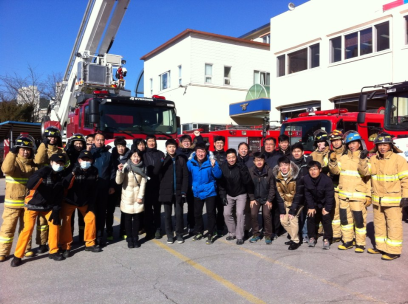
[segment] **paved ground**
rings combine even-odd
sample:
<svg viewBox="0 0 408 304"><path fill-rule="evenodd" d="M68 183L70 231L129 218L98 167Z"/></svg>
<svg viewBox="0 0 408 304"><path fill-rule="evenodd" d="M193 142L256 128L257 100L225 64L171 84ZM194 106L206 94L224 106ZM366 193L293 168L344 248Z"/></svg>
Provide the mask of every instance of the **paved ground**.
<svg viewBox="0 0 408 304"><path fill-rule="evenodd" d="M45 254L25 260L24 264L17 268L10 268L10 260L0 264L0 303L189 303L333 303L408 303L408 287L407 283L408 263L408 253L393 262L381 261L380 256L339 251L334 245L329 251L322 251L320 239L316 248L309 248L304 245L294 252L288 251L284 244L286 237L282 236L269 247L263 241L253 244L246 242L242 247L226 241L225 237L217 240L213 245L206 245L204 241L193 242L190 238L183 244L168 245L165 238L143 243L140 249L128 249L126 242L117 240L110 244L100 253L83 252L83 247L75 248L73 256L62 262L51 261ZM4 190L4 179L0 179L0 212L3 212ZM367 227L371 238L373 230L372 222ZM408 237L405 233L404 248L408 243ZM117 222L120 215L117 209L115 216ZM372 220L372 212L370 208L369 223ZM406 233L408 228L408 224L403 224ZM368 246L372 246L369 237Z"/></svg>

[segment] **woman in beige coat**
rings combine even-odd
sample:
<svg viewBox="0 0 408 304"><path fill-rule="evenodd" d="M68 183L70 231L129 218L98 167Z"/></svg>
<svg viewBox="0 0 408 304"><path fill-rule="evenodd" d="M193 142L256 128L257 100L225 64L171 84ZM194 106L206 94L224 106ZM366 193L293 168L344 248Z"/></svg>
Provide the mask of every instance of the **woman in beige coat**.
<svg viewBox="0 0 408 304"><path fill-rule="evenodd" d="M142 152L136 149L131 151L131 156L126 164L119 164L116 176L116 184L122 184L122 190L120 208L124 215L126 234L127 236L128 248L139 248L140 246L138 239L138 233L141 220L141 214L144 210L143 199L145 192L145 188L148 177L145 172L146 172L145 167L142 161Z"/></svg>

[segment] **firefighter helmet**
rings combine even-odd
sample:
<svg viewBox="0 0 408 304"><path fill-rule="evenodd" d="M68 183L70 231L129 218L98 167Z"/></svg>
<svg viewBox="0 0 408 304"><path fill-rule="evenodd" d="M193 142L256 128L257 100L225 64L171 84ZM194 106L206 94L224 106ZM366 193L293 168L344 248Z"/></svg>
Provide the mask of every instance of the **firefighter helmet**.
<svg viewBox="0 0 408 304"><path fill-rule="evenodd" d="M84 135L80 133L76 133L72 135L69 140L70 140L70 142L80 141L86 143L86 140Z"/></svg>
<svg viewBox="0 0 408 304"><path fill-rule="evenodd" d="M334 130L330 133L330 137L329 135L331 141L338 140L338 139L343 140L343 135L342 131L338 130Z"/></svg>
<svg viewBox="0 0 408 304"><path fill-rule="evenodd" d="M375 138L374 143L375 145L380 144L389 144L393 145L393 139L391 135L387 133L381 133Z"/></svg>
<svg viewBox="0 0 408 304"><path fill-rule="evenodd" d="M61 134L59 129L55 127L48 127L44 132L44 137L52 137L61 138Z"/></svg>
<svg viewBox="0 0 408 304"><path fill-rule="evenodd" d="M351 142L356 141L358 141L356 140L361 141L362 139L360 135L360 134L355 131L351 132L349 132L345 137L345 144L349 144Z"/></svg>
<svg viewBox="0 0 408 304"><path fill-rule="evenodd" d="M23 148L27 148L32 149L34 148L34 141L30 138L25 136L21 136L21 134L16 140L15 147Z"/></svg>
<svg viewBox="0 0 408 304"><path fill-rule="evenodd" d="M326 132L320 132L315 135L315 140L316 144L318 142L327 142L328 140L328 136Z"/></svg>

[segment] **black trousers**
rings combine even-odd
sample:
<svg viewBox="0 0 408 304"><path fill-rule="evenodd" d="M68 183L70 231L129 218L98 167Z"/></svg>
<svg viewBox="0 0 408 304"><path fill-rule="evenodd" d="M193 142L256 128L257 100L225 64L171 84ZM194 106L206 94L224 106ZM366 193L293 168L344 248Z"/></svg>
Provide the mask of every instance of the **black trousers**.
<svg viewBox="0 0 408 304"><path fill-rule="evenodd" d="M224 211L224 205L220 196L221 195L217 195L215 201L216 199L216 224L217 230L223 231L225 226Z"/></svg>
<svg viewBox="0 0 408 304"><path fill-rule="evenodd" d="M99 183L98 185L97 196L95 203L94 210L95 208L96 224L96 236L97 242L101 240L104 234L104 231L106 219L106 212L107 208L108 200L109 183Z"/></svg>
<svg viewBox="0 0 408 304"><path fill-rule="evenodd" d="M204 203L206 206L206 210L208 226L208 234L213 235L216 227L216 213L215 215L216 196L212 196L214 197L209 197L204 200L195 197L194 200L195 225L195 232L203 234L204 230L203 215L203 211Z"/></svg>
<svg viewBox="0 0 408 304"><path fill-rule="evenodd" d="M172 216L173 206L175 207L176 227L176 234L181 236L183 233L184 228L183 213L183 206L179 200L178 203L176 199L174 196L171 202L163 202L164 209L165 213L165 224L166 234L168 238L172 238L174 237L174 233L172 220Z"/></svg>
<svg viewBox="0 0 408 304"><path fill-rule="evenodd" d="M192 189L190 188L187 192L187 204L188 208L187 217L187 223L190 229L194 229L195 225L194 205L194 197Z"/></svg>
<svg viewBox="0 0 408 304"><path fill-rule="evenodd" d="M324 239L328 239L329 241L331 240L333 236L332 223L333 218L333 214L331 213L324 215L322 215L322 208L317 208L316 206L316 213L313 217L308 216L307 218L307 222L308 234L309 238L313 237L313 238L317 239L318 231L320 222L322 223L324 231Z"/></svg>
<svg viewBox="0 0 408 304"><path fill-rule="evenodd" d="M141 213L133 214L122 213L124 216L126 230L127 240L129 242L137 241L138 239L138 235L140 223L141 221L141 216L140 218Z"/></svg>
<svg viewBox="0 0 408 304"><path fill-rule="evenodd" d="M146 189L144 201L144 209L145 207L144 221L146 233L151 235L155 233L155 231L161 229L161 204L159 201L159 185L156 187L150 187Z"/></svg>
<svg viewBox="0 0 408 304"><path fill-rule="evenodd" d="M118 203L120 203L121 195L121 190L115 189L114 193L109 195L108 199L106 215L106 230L108 233L112 233L113 231L114 215L115 209Z"/></svg>
<svg viewBox="0 0 408 304"><path fill-rule="evenodd" d="M273 234L278 235L278 236L285 232L282 226L281 225L280 218L280 214L277 201L275 200L273 203L272 209L271 212L272 226L272 230Z"/></svg>

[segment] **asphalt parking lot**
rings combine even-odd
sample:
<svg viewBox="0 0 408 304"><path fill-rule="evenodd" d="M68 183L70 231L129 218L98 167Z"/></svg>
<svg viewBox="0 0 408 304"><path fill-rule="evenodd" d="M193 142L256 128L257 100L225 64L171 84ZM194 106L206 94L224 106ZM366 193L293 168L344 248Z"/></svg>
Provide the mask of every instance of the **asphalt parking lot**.
<svg viewBox="0 0 408 304"><path fill-rule="evenodd" d="M182 244L166 244L166 238L144 242L139 249L128 249L126 241L115 239L99 253L85 252L83 247L76 246L67 260L61 262L51 261L45 253L32 258L26 258L21 266L16 268L10 267L10 259L0 265L0 303L184 303L384 303L408 303L408 273L407 234L408 224L404 224L404 251L402 257L394 261L382 261L379 255L357 254L350 250L345 252L338 250L336 244L328 251L322 250L322 239L314 249L303 245L297 251L289 251L284 243L287 239L285 234L268 246L262 241L252 244L247 241L241 247L220 237L213 245L206 245L204 240L193 242L190 237ZM372 211L370 207L368 217L368 228L367 247L371 247L371 240L373 236ZM4 207L4 178L0 178L0 213ZM120 212L118 207L115 214L115 236L118 237L118 223Z"/></svg>

